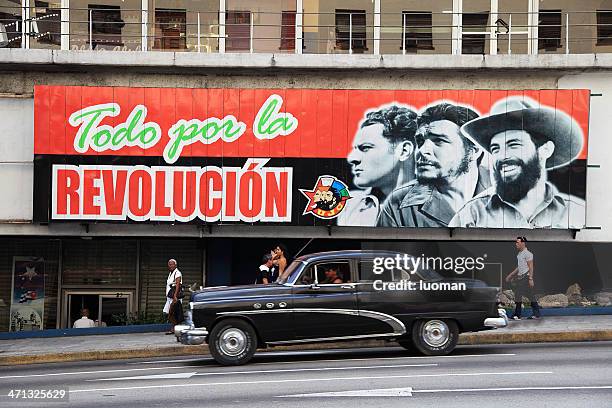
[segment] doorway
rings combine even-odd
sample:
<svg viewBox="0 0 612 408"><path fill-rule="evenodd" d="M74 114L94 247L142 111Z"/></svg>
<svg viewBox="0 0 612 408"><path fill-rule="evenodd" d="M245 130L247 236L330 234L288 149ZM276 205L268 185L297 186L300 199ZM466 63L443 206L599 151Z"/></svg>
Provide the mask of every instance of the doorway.
<svg viewBox="0 0 612 408"><path fill-rule="evenodd" d="M89 310L89 318L95 321L97 327L118 326L126 324L126 319L132 311L132 307L133 291L127 291L118 292L114 291L96 292L90 291L64 291L63 301L64 305L64 313L62 317L62 328L72 328L75 321L81 317L81 310L85 308Z"/></svg>

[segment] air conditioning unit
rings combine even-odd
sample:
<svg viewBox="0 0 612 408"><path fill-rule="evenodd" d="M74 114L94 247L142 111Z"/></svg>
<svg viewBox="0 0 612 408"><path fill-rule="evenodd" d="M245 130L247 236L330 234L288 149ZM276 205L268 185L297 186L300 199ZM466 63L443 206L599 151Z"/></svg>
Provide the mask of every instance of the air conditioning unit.
<svg viewBox="0 0 612 408"><path fill-rule="evenodd" d="M0 48L5 47L9 44L8 37L5 25L1 23L0 24Z"/></svg>

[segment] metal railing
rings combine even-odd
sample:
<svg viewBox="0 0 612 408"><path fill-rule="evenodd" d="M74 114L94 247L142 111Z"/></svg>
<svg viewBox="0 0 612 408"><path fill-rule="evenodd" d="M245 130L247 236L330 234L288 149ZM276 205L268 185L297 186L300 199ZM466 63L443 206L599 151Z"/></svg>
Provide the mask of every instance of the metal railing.
<svg viewBox="0 0 612 408"><path fill-rule="evenodd" d="M602 10L562 12L541 11L537 13L496 13L497 20L493 23L490 14L482 13L482 23L461 20L466 14L447 12L401 12L390 13L352 12L318 13L230 11L193 11L162 9L149 10L122 8L94 8L14 7L0 6L0 47L25 48L44 48L74 50L116 50L224 53L236 52L255 53L298 53L329 54L333 53L406 54L478 54L601 53L612 52L612 11ZM316 21L315 25L303 21Z"/></svg>

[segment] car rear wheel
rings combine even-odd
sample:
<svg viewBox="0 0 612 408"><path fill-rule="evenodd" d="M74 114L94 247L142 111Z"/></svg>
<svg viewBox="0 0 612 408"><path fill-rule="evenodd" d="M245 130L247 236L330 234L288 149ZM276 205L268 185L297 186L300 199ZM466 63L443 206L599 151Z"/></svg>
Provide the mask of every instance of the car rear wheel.
<svg viewBox="0 0 612 408"><path fill-rule="evenodd" d="M457 343L459 332L457 324L453 320L441 319L426 319L415 322L412 332L412 340L417 350L426 355L446 355L453 351Z"/></svg>
<svg viewBox="0 0 612 408"><path fill-rule="evenodd" d="M254 328L248 323L239 319L226 319L214 326L209 336L209 347L211 355L219 364L226 365L239 365L244 364L251 360L257 348L257 338Z"/></svg>

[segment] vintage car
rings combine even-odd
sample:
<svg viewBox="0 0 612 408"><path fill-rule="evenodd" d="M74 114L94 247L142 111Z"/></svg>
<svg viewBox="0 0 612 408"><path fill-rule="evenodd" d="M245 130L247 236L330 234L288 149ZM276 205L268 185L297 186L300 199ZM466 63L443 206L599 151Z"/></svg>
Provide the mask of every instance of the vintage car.
<svg viewBox="0 0 612 408"><path fill-rule="evenodd" d="M192 324L175 326L175 333L182 344L190 345L208 344L212 356L219 363L225 365L247 364L257 349L280 345L359 339L388 339L397 341L404 348L416 350L427 355L442 355L450 353L456 346L459 333L484 330L507 325L507 318L503 310L497 308L498 287L491 287L478 280L461 278L444 278L436 272L422 268L408 272L403 268L381 269L377 259L404 256L395 252L381 251L336 251L305 255L292 262L279 280L273 284L207 288L193 293L189 302Z"/></svg>

